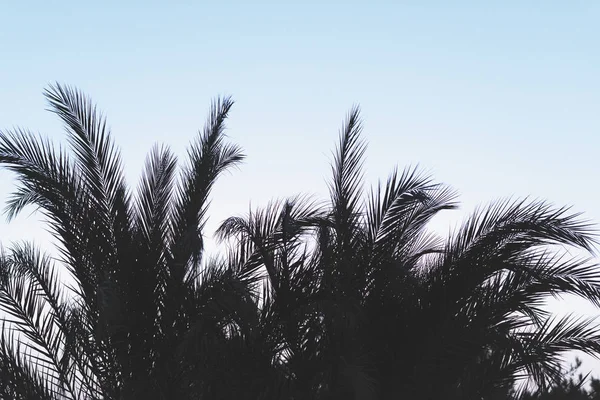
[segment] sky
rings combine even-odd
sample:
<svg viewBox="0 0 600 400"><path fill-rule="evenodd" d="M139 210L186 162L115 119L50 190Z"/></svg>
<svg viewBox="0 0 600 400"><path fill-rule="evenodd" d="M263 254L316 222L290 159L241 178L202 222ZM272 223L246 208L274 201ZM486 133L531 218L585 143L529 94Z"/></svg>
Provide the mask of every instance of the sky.
<svg viewBox="0 0 600 400"><path fill-rule="evenodd" d="M211 100L219 95L232 95L236 102L227 125L230 139L243 147L248 157L242 167L220 180L214 191L207 232L208 236L226 216L246 213L250 205L264 205L269 199L308 192L324 198L332 151L345 114L355 103L361 106L367 142L366 182L375 184L394 168L417 164L460 193L461 209L437 219L433 228L444 234L478 205L509 196L543 198L559 206L568 205L600 224L598 149L600 145L600 2L592 1L357 1L334 2L156 1L101 2L0 0L0 128L25 127L60 142L66 137L58 119L47 111L42 91L53 81L73 85L88 93L105 113L124 160L128 182L135 187L142 171L145 156L155 143L167 143L185 162L185 150L204 123ZM50 239L36 215L26 212L9 224L0 216L0 243L32 238L43 245ZM13 176L0 170L0 205L14 187ZM599 312L572 302L556 303L557 309L573 308L593 316Z"/></svg>

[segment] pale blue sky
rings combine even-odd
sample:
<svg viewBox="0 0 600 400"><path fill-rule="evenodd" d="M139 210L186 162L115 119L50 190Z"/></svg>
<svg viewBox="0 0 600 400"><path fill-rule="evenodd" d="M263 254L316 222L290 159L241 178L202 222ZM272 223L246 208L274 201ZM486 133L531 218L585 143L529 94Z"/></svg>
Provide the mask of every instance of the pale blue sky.
<svg viewBox="0 0 600 400"><path fill-rule="evenodd" d="M87 92L107 114L116 141L121 146L131 184L136 184L146 153L155 142L167 142L180 155L202 125L211 99L218 94L230 94L238 101L231 114L229 136L244 147L249 157L241 170L222 180L215 191L210 229L226 216L247 211L249 202L260 204L273 197L308 192L325 195L329 156L345 113L355 103L361 103L365 120L365 135L369 142L367 177L371 182L384 177L392 166L418 163L460 191L464 208L436 222L436 229L443 231L477 204L508 195L542 197L561 205L569 204L600 223L600 205L596 180L600 168L597 155L600 144L600 3L595 1L484 1L303 2L143 2L21 1L0 0L0 128L23 126L61 140L63 131L55 117L46 112L42 89L53 80L75 85ZM23 216L9 225L0 222L0 238L3 242L30 237L46 240L34 218ZM0 202L12 186L11 175L0 171Z"/></svg>

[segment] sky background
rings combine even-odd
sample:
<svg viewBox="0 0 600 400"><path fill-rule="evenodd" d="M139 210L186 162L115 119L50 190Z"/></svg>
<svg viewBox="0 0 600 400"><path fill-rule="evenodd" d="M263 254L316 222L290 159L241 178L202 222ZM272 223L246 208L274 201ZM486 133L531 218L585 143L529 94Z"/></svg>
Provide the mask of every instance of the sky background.
<svg viewBox="0 0 600 400"><path fill-rule="evenodd" d="M324 198L331 154L343 119L353 104L361 104L369 147L365 180L371 184L386 177L393 167L419 164L439 180L453 186L460 194L462 209L438 218L432 228L445 233L477 205L508 196L541 198L585 212L585 216L600 223L597 180L600 137L600 1L395 1L295 2L199 1L145 2L17 1L0 0L0 129L22 126L63 142L65 134L57 118L47 112L42 90L54 81L74 85L88 93L107 115L116 142L121 148L129 184L136 186L147 153L155 143L166 143L184 159L186 147L204 123L211 99L218 95L232 95L236 101L228 125L229 138L242 146L248 156L242 168L220 180L214 192L207 235L228 215L245 213L250 205L264 205L269 199L308 192ZM32 239L45 246L49 238L37 217L27 212L7 225L0 217L0 241L5 245L15 240ZM0 170L0 204L14 187L11 174ZM554 304L557 310L573 309L591 315L598 311L570 301Z"/></svg>

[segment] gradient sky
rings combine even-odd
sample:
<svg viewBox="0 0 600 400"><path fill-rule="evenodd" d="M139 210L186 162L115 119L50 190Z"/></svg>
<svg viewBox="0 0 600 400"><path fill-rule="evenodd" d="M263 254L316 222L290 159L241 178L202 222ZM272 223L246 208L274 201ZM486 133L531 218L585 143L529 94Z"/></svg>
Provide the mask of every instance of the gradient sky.
<svg viewBox="0 0 600 400"><path fill-rule="evenodd" d="M129 182L136 186L146 154L155 142L168 143L180 156L203 124L211 99L220 94L231 94L236 101L228 126L231 139L243 146L249 158L243 167L220 181L214 193L208 234L227 216L246 212L249 206L301 192L325 196L330 155L345 114L355 102L362 106L368 148L367 182L386 177L392 167L418 163L437 178L460 191L463 209L436 220L434 228L444 233L477 205L508 196L545 198L558 205L570 205L600 224L600 205L597 186L600 119L600 3L595 1L512 1L484 2L453 1L339 2L202 2L110 1L100 2L0 0L0 129L22 126L63 141L63 131L56 117L47 112L42 90L53 81L75 85L90 95L106 113L116 142L121 146ZM49 239L35 218L26 213L8 225L0 219L0 239L5 245L14 240L33 238L42 244ZM13 188L12 176L3 170L0 174L0 203ZM569 302L556 307L574 307L592 315L598 312Z"/></svg>

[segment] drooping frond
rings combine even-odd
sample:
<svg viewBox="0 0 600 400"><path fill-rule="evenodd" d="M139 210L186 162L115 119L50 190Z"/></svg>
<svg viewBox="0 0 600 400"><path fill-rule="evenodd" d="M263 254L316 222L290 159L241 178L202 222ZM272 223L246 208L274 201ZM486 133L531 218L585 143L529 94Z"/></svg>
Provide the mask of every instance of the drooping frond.
<svg viewBox="0 0 600 400"><path fill-rule="evenodd" d="M64 392L63 396L70 399L75 399L75 386L78 380L71 372L69 363L63 362L64 346L66 332L64 323L66 315L56 288L56 279L51 270L47 260L42 257L30 247L17 247L3 262L2 280L0 287L0 310L6 315L3 319L6 329L5 334L9 331L16 333L14 337L5 339L15 340L26 343L27 360L34 361L37 366L43 370L46 376L45 380L50 382L54 391Z"/></svg>
<svg viewBox="0 0 600 400"><path fill-rule="evenodd" d="M396 170L390 176L384 188L379 184L376 190L372 190L366 213L366 220L369 238L376 251L409 257L422 255L433 249L424 245L430 243L432 238L424 234L427 223L441 211L454 209L458 205L455 201L456 193L448 187L433 182L430 177L420 174L417 169L405 169L399 176Z"/></svg>
<svg viewBox="0 0 600 400"><path fill-rule="evenodd" d="M72 167L65 153L61 150L56 152L49 140L28 131L19 130L0 132L0 163L4 164L8 169L16 173L21 185L9 200L5 210L10 221L25 207L32 204L45 209L57 223L62 218L61 211L73 196L80 196L81 192Z"/></svg>
<svg viewBox="0 0 600 400"><path fill-rule="evenodd" d="M0 335L0 394L4 398L18 400L57 400L61 393L56 391L53 377L46 374L35 367L35 363L30 360L27 353L26 346L21 345L6 324L2 324L2 335Z"/></svg>
<svg viewBox="0 0 600 400"><path fill-rule="evenodd" d="M548 203L541 201L528 202L524 199L517 201L500 201L492 204L481 211L476 211L463 225L458 233L454 236L455 248L465 251L471 249L475 252L482 246L490 245L503 246L509 240L520 243L525 248L538 245L559 244L579 247L591 252L595 242L591 236L594 232L591 224L587 221L581 221L579 213L568 213L569 208L554 208Z"/></svg>
<svg viewBox="0 0 600 400"><path fill-rule="evenodd" d="M130 263L124 248L130 246L131 222L131 215L129 196L124 178L120 154L113 142L104 117L88 97L78 90L58 83L49 87L45 92L51 111L60 117L66 126L68 140L75 157L74 165L81 183L88 195L87 207L93 212L87 224L93 224L95 233L94 238L94 251L106 260L104 264L96 265L100 275L121 274L121 269L116 267L121 263ZM125 281L124 276L118 280Z"/></svg>
<svg viewBox="0 0 600 400"><path fill-rule="evenodd" d="M520 332L516 334L522 343L521 348L515 350L522 369L535 379L535 383L544 390L548 389L550 384L557 382L562 378L561 374L565 356L568 352L580 351L596 358L600 358L600 327L595 318L581 318L571 314L561 317L548 317L543 324L532 331Z"/></svg>
<svg viewBox="0 0 600 400"><path fill-rule="evenodd" d="M41 208L50 223L50 229L57 235L68 268L79 284L78 292L91 310L97 310L96 297L97 274L108 261L106 255L114 253L104 224L97 223L107 217L96 207L91 207L91 196L65 152L60 149L57 153L48 140L22 130L0 133L0 162L10 170L16 172L20 187L9 202L8 214L14 215L27 205L32 203ZM92 253L100 257L91 257Z"/></svg>
<svg viewBox="0 0 600 400"><path fill-rule="evenodd" d="M591 250L594 242L589 223L579 221L577 214L567 214L565 209L554 209L546 203L527 203L520 201L514 203L502 202L488 208L483 212L475 212L457 233L450 238L445 251L439 260L439 264L432 273L432 279L447 279L457 283L457 293L464 293L467 288L477 285L493 274L507 268L521 257L527 258L533 250L541 246L555 245L574 246L587 250Z"/></svg>
<svg viewBox="0 0 600 400"><path fill-rule="evenodd" d="M77 160L77 167L97 203L97 207L104 207L112 212L117 206L114 202L123 201L124 180L119 152L113 143L105 119L89 99L81 92L73 88L57 84L51 86L45 91L45 95L50 105L51 110L58 115L67 126L68 138Z"/></svg>

